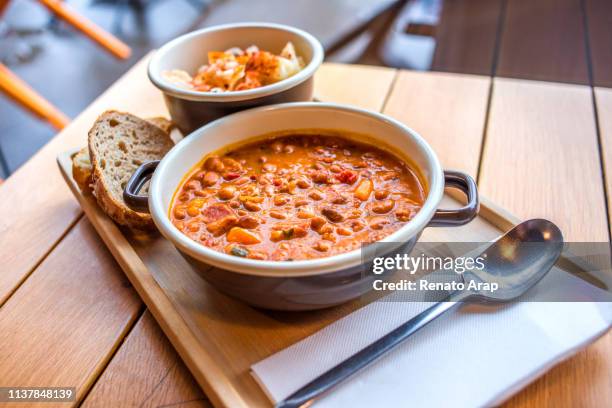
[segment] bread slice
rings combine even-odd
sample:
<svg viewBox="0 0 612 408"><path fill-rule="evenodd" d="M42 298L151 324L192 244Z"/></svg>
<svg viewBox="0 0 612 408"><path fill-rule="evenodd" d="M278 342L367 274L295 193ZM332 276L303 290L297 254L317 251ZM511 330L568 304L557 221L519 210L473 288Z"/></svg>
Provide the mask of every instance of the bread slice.
<svg viewBox="0 0 612 408"><path fill-rule="evenodd" d="M72 157L72 172L73 178L77 183L80 189L84 192L89 192L91 189L91 183L92 167L90 159L89 152L87 147L85 147Z"/></svg>
<svg viewBox="0 0 612 408"><path fill-rule="evenodd" d="M133 211L126 205L123 199L123 190L129 179L136 169L143 163L147 161L161 159L172 148L173 143L168 134L157 126L150 123L131 114L114 111L106 111L98 118L89 132L88 137L88 146L93 168L92 179L94 193L98 203L108 216L119 224L138 229L153 229L154 225L149 214Z"/></svg>
<svg viewBox="0 0 612 408"><path fill-rule="evenodd" d="M147 121L155 125L161 129L168 134L177 126L172 121L163 117L152 117L150 118L146 118Z"/></svg>
<svg viewBox="0 0 612 408"><path fill-rule="evenodd" d="M86 193L90 191L92 182L91 177L93 171L88 147L85 147L72 157L72 171L73 177L82 191ZM160 128L170 136L171 131L176 128L175 124L171 121L163 117L154 117L150 118L146 118L145 120Z"/></svg>

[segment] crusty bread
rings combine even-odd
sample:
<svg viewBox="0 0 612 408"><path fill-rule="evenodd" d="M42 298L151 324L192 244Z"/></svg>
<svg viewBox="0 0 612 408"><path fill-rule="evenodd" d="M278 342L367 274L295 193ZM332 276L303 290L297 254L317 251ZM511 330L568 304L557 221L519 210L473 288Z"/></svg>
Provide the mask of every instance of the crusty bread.
<svg viewBox="0 0 612 408"><path fill-rule="evenodd" d="M92 167L89 154L88 148L85 147L72 157L72 174L74 179L77 183L80 189L84 192L89 192L91 189L91 181Z"/></svg>
<svg viewBox="0 0 612 408"><path fill-rule="evenodd" d="M149 214L136 212L127 207L123 199L123 190L129 179L138 166L147 161L161 159L169 151L173 144L167 133L155 125L128 113L112 111L107 111L98 118L89 132L88 139L88 144L93 170L92 176L93 190L99 205L111 218L119 224L139 229L150 229L154 227L153 223Z"/></svg>
<svg viewBox="0 0 612 408"><path fill-rule="evenodd" d="M163 117L153 117L149 118L146 118L147 121L153 124L161 129L168 134L175 128L175 123L170 120Z"/></svg>
<svg viewBox="0 0 612 408"><path fill-rule="evenodd" d="M73 177L82 191L86 193L90 191L92 182L91 178L92 172L92 165L90 159L89 151L88 147L85 147L72 157L72 171ZM153 117L144 119L160 128L170 136L170 132L175 128L175 124L171 121L163 117Z"/></svg>

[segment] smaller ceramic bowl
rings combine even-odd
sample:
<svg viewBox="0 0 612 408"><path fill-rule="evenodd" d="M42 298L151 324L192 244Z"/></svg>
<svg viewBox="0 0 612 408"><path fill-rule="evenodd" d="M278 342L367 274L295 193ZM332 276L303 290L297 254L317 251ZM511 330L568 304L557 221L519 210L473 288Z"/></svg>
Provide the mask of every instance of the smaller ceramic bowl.
<svg viewBox="0 0 612 408"><path fill-rule="evenodd" d="M315 37L304 31L290 26L268 23L242 23L215 26L186 34L171 41L160 48L153 56L148 67L148 75L153 84L163 92L165 101L172 119L185 135L211 121L231 113L253 107L288 102L310 101L313 97L314 86L313 75L324 59L323 47ZM234 47L246 48L254 44L262 50L278 53L290 41L294 44L297 54L304 60L305 66L300 72L286 79L273 84L254 89L221 93L203 92L185 89L164 79L161 73L175 69L180 69L190 73L197 72L198 68L207 63L207 52L215 50L224 50Z"/></svg>

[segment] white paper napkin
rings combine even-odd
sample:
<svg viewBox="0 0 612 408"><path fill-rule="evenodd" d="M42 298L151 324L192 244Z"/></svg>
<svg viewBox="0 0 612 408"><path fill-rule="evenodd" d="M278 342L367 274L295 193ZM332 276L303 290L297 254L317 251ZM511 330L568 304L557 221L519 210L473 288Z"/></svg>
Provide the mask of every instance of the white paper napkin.
<svg viewBox="0 0 612 408"><path fill-rule="evenodd" d="M612 323L612 304L584 302L566 303L525 302L495 307L468 305L450 312L433 322L375 363L346 381L316 402L315 407L361 407L384 406L441 407L451 404L455 407L489 406L500 403L562 359L569 356L607 331ZM279 402L319 375L428 307L428 303L392 302L378 301L360 309L303 340L253 365L252 373L272 401ZM534 290L546 290L580 292L589 300L599 289L555 267Z"/></svg>

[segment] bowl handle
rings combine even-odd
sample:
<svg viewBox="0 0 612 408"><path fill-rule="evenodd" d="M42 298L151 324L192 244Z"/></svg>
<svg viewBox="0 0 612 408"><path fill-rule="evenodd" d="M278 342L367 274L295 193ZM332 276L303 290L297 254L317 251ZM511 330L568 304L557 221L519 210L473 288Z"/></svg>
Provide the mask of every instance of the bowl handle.
<svg viewBox="0 0 612 408"><path fill-rule="evenodd" d="M465 173L456 171L444 171L445 183L445 187L452 187L460 190L467 196L467 204L463 207L454 210L438 209L435 213L428 226L439 227L460 226L468 223L477 216L479 209L479 201L477 187L476 183L472 177Z"/></svg>
<svg viewBox="0 0 612 408"><path fill-rule="evenodd" d="M150 180L156 168L160 161L158 160L143 163L138 168L131 176L124 189L123 198L127 206L131 209L138 212L149 212L148 199L148 195L140 195L139 192L148 180Z"/></svg>

